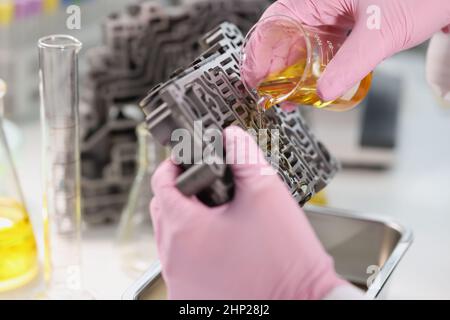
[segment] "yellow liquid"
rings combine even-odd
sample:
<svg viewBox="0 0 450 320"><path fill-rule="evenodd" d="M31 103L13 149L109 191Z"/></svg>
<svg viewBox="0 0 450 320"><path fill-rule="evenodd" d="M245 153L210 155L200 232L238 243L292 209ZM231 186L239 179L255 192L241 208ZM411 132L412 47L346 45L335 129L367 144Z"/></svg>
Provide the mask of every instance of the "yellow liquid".
<svg viewBox="0 0 450 320"><path fill-rule="evenodd" d="M0 197L0 292L11 290L26 284L34 278L38 272L38 257L36 244L31 224L24 206L20 203L12 199Z"/></svg>
<svg viewBox="0 0 450 320"><path fill-rule="evenodd" d="M60 3L59 4L60 0L44 0L43 3L43 11L46 13L52 13L56 12L59 7Z"/></svg>
<svg viewBox="0 0 450 320"><path fill-rule="evenodd" d="M320 109L324 108L332 110L344 111L352 108L364 99L371 85L372 74L370 74L361 81L358 88L348 98L344 97L339 98L333 101L322 101L317 94L317 80L325 68L325 65L318 67L316 72L313 72L314 66L310 70L306 70L306 76L304 81L294 93L289 94L296 87L305 71L305 60L301 60L281 71L270 75L258 86L257 90L259 97L271 97L265 100L264 108L267 109L278 103L286 101L295 103L301 105L309 105Z"/></svg>
<svg viewBox="0 0 450 320"><path fill-rule="evenodd" d="M11 1L0 1L0 25L8 25L13 21L14 17L14 3Z"/></svg>
<svg viewBox="0 0 450 320"><path fill-rule="evenodd" d="M308 204L316 206L327 206L328 202L328 200L326 194L324 190L321 191L313 196L308 202Z"/></svg>

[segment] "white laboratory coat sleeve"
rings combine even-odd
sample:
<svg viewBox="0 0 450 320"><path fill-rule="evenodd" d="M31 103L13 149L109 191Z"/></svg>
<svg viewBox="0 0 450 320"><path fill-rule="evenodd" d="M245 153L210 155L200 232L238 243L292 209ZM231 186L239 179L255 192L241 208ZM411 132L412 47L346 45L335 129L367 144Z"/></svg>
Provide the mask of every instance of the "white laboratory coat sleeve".
<svg viewBox="0 0 450 320"><path fill-rule="evenodd" d="M349 284L344 284L346 285L342 285L335 288L322 299L325 300L366 300L368 299L365 295L363 291L358 288L354 286Z"/></svg>

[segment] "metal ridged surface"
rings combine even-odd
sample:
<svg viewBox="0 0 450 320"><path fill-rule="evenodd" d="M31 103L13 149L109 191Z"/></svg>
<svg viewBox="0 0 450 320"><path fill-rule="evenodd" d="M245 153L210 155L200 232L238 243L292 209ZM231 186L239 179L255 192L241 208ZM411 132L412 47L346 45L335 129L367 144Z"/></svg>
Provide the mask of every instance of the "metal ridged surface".
<svg viewBox="0 0 450 320"><path fill-rule="evenodd" d="M110 15L103 23L103 45L88 52L88 75L83 81L80 109L82 129L82 187L84 214L84 219L90 223L97 223L117 219L126 200L135 172L135 156L137 148L135 126L144 119L136 103L147 94L149 88L168 79L170 74L179 67L189 64L203 50L198 44L198 39L208 31L224 21L231 21L245 32L254 24L271 1L267 0L185 0L175 6L164 6L155 1L142 1L135 5L130 6L123 12Z"/></svg>
<svg viewBox="0 0 450 320"><path fill-rule="evenodd" d="M200 43L205 50L189 67L176 73L169 81L154 88L140 104L147 117L146 121L149 129L157 140L166 145L171 145L170 136L172 131L179 128L185 128L194 135L194 122L201 119L204 131L210 128L225 128L233 124L244 128L267 129L269 142L271 132L279 132L279 158L275 157L269 143L268 158L290 190L294 198L302 205L327 185L338 170L338 163L308 129L299 111L288 113L282 111L278 106L265 112L261 126L258 118L255 102L245 90L240 80L239 69L239 56L243 38L242 33L235 25L225 22L207 34ZM232 197L233 189L232 178L225 164L220 169L214 171L215 177L214 183L201 190L198 197L209 205L220 205ZM198 165L184 164L183 185L188 185L189 179L198 180ZM206 182L212 179L205 168L203 178ZM187 190L192 193L200 190ZM201 165L207 167L208 163Z"/></svg>

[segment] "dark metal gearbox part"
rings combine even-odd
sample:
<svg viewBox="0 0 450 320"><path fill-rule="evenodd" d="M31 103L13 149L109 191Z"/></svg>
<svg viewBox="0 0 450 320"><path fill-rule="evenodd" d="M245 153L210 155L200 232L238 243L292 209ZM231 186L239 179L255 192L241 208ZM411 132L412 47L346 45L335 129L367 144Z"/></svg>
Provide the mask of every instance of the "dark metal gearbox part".
<svg viewBox="0 0 450 320"><path fill-rule="evenodd" d="M188 130L193 138L195 134L194 127L196 121L201 121L203 131L213 128L221 130L231 125L237 125L245 129L265 129L270 142L274 133L279 132L279 148L275 149L268 145L268 159L286 184L294 198L301 206L329 183L339 168L337 161L314 136L307 127L299 111L288 113L284 112L277 106L265 112L261 127L258 120L255 102L245 90L240 78L239 69L239 57L243 36L238 27L226 21L205 35L199 42L204 51L188 68L178 70L169 81L158 85L139 103L146 116L146 123L153 136L164 145L173 145L177 143L171 140L171 133L176 129L182 128ZM226 164L212 165L206 163L194 164L195 158L191 162L182 164L184 171L177 182L179 189L187 195L196 194L205 203L212 206L223 204L233 197L233 179L229 168ZM206 183L199 183L200 179Z"/></svg>
<svg viewBox="0 0 450 320"><path fill-rule="evenodd" d="M182 0L177 5L165 6L159 1L140 1L128 7L125 11L112 14L103 21L103 45L88 51L88 71L81 92L80 106L82 146L82 187L84 219L91 224L117 220L126 201L135 173L135 161L137 149L135 126L145 119L137 106L139 100L146 96L149 88L168 79L171 73L178 68L191 63L203 50L198 43L199 38L223 21L231 21L245 32L257 21L271 0Z"/></svg>

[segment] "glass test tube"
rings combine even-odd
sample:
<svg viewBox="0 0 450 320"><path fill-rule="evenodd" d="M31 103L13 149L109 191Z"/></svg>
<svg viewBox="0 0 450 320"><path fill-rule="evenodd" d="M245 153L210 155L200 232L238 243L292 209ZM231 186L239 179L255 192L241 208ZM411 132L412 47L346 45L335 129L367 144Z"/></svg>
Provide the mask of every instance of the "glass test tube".
<svg viewBox="0 0 450 320"><path fill-rule="evenodd" d="M78 94L78 54L82 46L81 42L71 36L63 35L52 35L40 39L38 43L40 70L41 119L43 139L43 176L44 182L43 211L45 231L47 298L52 299L77 299L90 297L82 287L80 243L81 239L80 158Z"/></svg>

